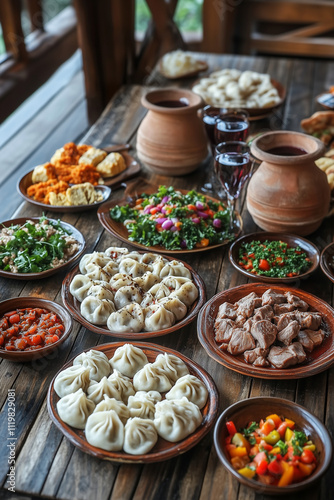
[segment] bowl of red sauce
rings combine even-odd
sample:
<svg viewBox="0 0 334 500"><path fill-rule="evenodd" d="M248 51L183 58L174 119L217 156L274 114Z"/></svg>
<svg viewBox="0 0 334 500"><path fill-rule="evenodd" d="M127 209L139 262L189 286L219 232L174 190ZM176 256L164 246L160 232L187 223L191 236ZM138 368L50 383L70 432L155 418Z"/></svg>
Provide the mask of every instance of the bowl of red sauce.
<svg viewBox="0 0 334 500"><path fill-rule="evenodd" d="M320 420L305 408L292 401L274 397L257 397L240 401L230 406L221 414L216 423L214 433L214 443L219 459L225 467L240 483L266 495L289 495L311 486L322 477L329 467L332 459L332 441L326 428Z"/></svg>
<svg viewBox="0 0 334 500"><path fill-rule="evenodd" d="M57 303L49 300L35 297L17 297L0 302L0 357L18 362L30 361L46 356L56 349L64 342L71 332L73 324L73 321L71 316L64 307Z"/></svg>

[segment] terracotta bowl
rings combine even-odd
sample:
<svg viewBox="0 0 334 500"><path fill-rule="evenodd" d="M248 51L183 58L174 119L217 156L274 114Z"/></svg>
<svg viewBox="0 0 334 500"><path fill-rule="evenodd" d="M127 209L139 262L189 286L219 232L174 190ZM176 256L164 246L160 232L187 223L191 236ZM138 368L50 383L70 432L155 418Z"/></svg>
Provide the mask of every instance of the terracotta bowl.
<svg viewBox="0 0 334 500"><path fill-rule="evenodd" d="M298 279L304 279L309 277L318 267L320 259L320 253L317 247L313 243L299 236L288 234L281 234L266 232L261 232L259 233L252 233L244 236L235 241L231 246L229 250L229 259L233 266L242 274L254 280L269 283L285 283L294 282ZM291 247L295 247L299 246L307 255L307 256L311 261L311 266L303 273L298 276L281 278L270 277L254 274L244 269L238 264L239 260L239 251L241 246L246 243L249 243L254 240L262 242L266 240L273 241L282 241L286 243Z"/></svg>
<svg viewBox="0 0 334 500"><path fill-rule="evenodd" d="M307 377L321 372L329 368L334 362L334 310L323 300L305 291L278 284L250 283L232 288L221 292L212 297L203 307L198 315L197 330L199 340L209 356L222 365L241 374L264 379L297 379ZM324 340L321 345L308 354L304 363L284 368L265 367L255 366L246 362L243 355L235 356L221 349L215 339L214 323L220 305L224 302L234 303L252 292L260 296L269 288L279 293L289 291L308 303L311 311L319 311L324 319L322 327L326 333Z"/></svg>
<svg viewBox="0 0 334 500"><path fill-rule="evenodd" d="M323 250L321 254L320 261L320 266L322 270L329 279L334 283L334 242L326 246Z"/></svg>
<svg viewBox="0 0 334 500"><path fill-rule="evenodd" d="M61 305L53 301L36 297L17 297L0 302L0 315L1 317L7 312L17 309L22 309L26 307L35 308L42 308L52 312L58 315L64 325L64 330L63 334L58 341L50 345L31 351L7 351L0 348L0 357L16 362L26 362L47 356L58 348L67 338L71 333L73 322L72 318L68 311Z"/></svg>
<svg viewBox="0 0 334 500"><path fill-rule="evenodd" d="M128 454L122 451L116 452L104 450L93 446L88 443L85 437L84 431L72 428L61 420L57 411L57 404L59 398L54 389L54 383L55 379L60 372L73 364L73 359L63 366L60 371L56 374L50 385L47 398L47 404L50 417L54 423L70 442L84 452L101 459L122 463L154 463L170 459L179 455L187 451L198 443L210 430L214 424L218 410L218 393L217 388L212 378L201 366L177 351L154 344L140 342L133 345L143 350L147 357L149 362L154 362L158 354L168 353L179 357L187 366L191 374L199 378L207 388L208 392L208 398L206 404L202 409L203 420L201 424L194 432L184 439L176 443L169 442L159 437L157 442L153 449L148 453L139 455L134 455ZM113 355L116 349L124 344L124 342L105 344L93 347L94 350L102 351L110 359Z"/></svg>
<svg viewBox="0 0 334 500"><path fill-rule="evenodd" d="M13 279L21 280L25 280L40 279L48 277L64 269L75 262L83 253L86 245L85 240L81 232L69 223L63 222L61 220L61 226L70 233L68 234L72 236L77 240L79 248L76 253L67 261L61 265L41 272L29 273L15 273L7 271L0 269L0 276ZM29 217L25 218L23 217L8 220L0 223L0 225L4 227L9 227L12 225L20 225L24 224L27 220L31 220L37 222L39 221L40 217ZM55 219L48 218L48 220L54 223L58 223Z"/></svg>
<svg viewBox="0 0 334 500"><path fill-rule="evenodd" d="M284 495L293 494L311 486L315 483L322 477L329 467L332 459L332 443L331 438L326 428L320 420L305 408L291 401L280 398L270 397L257 397L240 401L230 406L221 414L216 423L214 431L214 443L219 459L227 470L242 484L253 489L257 492L266 495ZM243 428L251 421L260 422L258 420L276 412L279 416L289 418L295 422L297 430L303 431L314 443L319 453L317 468L312 474L301 482L282 487L269 485L265 485L255 480L246 478L237 472L233 467L225 447L225 439L228 435L226 427L226 422L232 420L238 429Z"/></svg>
<svg viewBox="0 0 334 500"><path fill-rule="evenodd" d="M89 330L98 334L127 339L140 340L169 334L185 326L195 319L206 300L206 289L205 284L200 275L191 268L191 266L177 258L178 261L183 263L185 267L189 270L192 276L192 279L198 290L198 297L195 302L191 305L185 317L170 327L162 330L154 331L142 331L137 333L129 332L116 333L109 330L106 325L95 325L89 322L81 315L80 308L80 303L70 292L70 284L75 275L80 273L78 265L68 273L63 282L61 291L63 303L71 313L76 320ZM168 260L174 260L174 257L164 256ZM144 252L138 252L143 254Z"/></svg>

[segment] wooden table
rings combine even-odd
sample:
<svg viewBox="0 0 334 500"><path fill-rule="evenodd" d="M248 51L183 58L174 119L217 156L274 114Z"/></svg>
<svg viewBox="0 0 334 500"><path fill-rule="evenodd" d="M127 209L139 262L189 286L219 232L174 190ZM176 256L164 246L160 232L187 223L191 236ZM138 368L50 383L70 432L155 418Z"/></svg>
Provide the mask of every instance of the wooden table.
<svg viewBox="0 0 334 500"><path fill-rule="evenodd" d="M211 433L189 452L166 462L149 465L120 465L92 458L72 446L50 421L46 406L46 395L51 379L66 361L86 349L98 344L116 341L114 337L100 337L75 323L72 334L61 347L56 358L42 359L33 363L15 364L4 360L0 361L1 401L0 427L2 431L0 462L1 498L14 498L6 485L8 469L7 422L7 394L9 389L15 389L16 407L16 499L39 498L116 500L191 499L197 500L236 499L241 500L252 499L255 495L232 478L217 459ZM330 433L334 432L333 368L311 378L287 381L253 379L230 371L209 358L197 339L196 321L176 333L154 339L155 343L178 350L198 363L212 375L219 389L221 410L238 400L259 395L280 396L304 405L326 423ZM317 61L272 59L228 56L207 56L211 71L225 67L231 67L268 72L288 88L285 105L269 119L252 124L253 131L279 128L299 130L299 120L315 111L314 97L334 82L334 63ZM129 86L121 89L96 123L82 141L98 146L129 141L135 146L136 132L145 112L140 103L140 97L147 89L142 86ZM245 278L233 269L228 259L228 247L183 257L205 279L208 299L220 291L246 282ZM38 296L61 302L60 289L65 272L48 279L36 281L19 281L0 278L0 300L21 295ZM84 234L87 242L87 253L121 243L105 232L99 223L95 211L63 215L61 219L74 225ZM205 166L192 175L172 179L154 175L143 167L143 176L157 183L167 183L180 188L199 189L208 178L212 163L209 159ZM333 304L333 286L319 269L312 277L298 286ZM303 499L332 499L334 488L333 467L316 488L303 492ZM333 218L329 216L310 238L321 249L333 239ZM258 230L244 206L242 198L242 215L244 222L244 234ZM37 216L42 213L31 204L23 203L14 215ZM168 83L158 75L153 74L147 84L162 86ZM191 81L183 81L182 86L190 86ZM120 198L122 190L113 195Z"/></svg>

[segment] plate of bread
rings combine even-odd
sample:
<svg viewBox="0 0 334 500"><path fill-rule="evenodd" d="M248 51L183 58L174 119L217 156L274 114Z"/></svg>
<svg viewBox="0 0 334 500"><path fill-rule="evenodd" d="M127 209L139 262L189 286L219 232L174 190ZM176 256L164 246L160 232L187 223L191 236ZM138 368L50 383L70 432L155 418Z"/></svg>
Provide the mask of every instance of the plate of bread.
<svg viewBox="0 0 334 500"><path fill-rule="evenodd" d="M125 181L138 174L140 170L140 164L124 150L120 152L112 150L118 146L102 149L84 144L77 145L73 142L66 144L55 152L49 161L36 167L27 173L19 180L17 188L22 197L27 201L48 210L62 212L87 210L98 206L109 198L111 191L111 187L115 189Z"/></svg>

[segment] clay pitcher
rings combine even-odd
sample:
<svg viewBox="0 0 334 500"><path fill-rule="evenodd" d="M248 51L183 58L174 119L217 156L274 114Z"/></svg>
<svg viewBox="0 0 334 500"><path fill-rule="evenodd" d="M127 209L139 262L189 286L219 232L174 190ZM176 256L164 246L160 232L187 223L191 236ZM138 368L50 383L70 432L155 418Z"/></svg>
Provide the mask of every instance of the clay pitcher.
<svg viewBox="0 0 334 500"><path fill-rule="evenodd" d="M294 233L298 235L308 235L317 229L328 212L330 199L330 190L325 173L315 164L315 160L324 154L324 144L316 138L301 133L288 131L276 131L264 134L254 140L251 146L251 153L262 162L250 181L247 194L247 207L254 220L259 227L267 231Z"/></svg>
<svg viewBox="0 0 334 500"><path fill-rule="evenodd" d="M208 153L207 139L202 121L197 115L197 111L203 104L201 97L188 90L172 88L151 91L142 97L142 105L149 110L139 127L137 137L137 150L138 156L150 169L159 174L174 176L183 175L194 171L206 157Z"/></svg>

